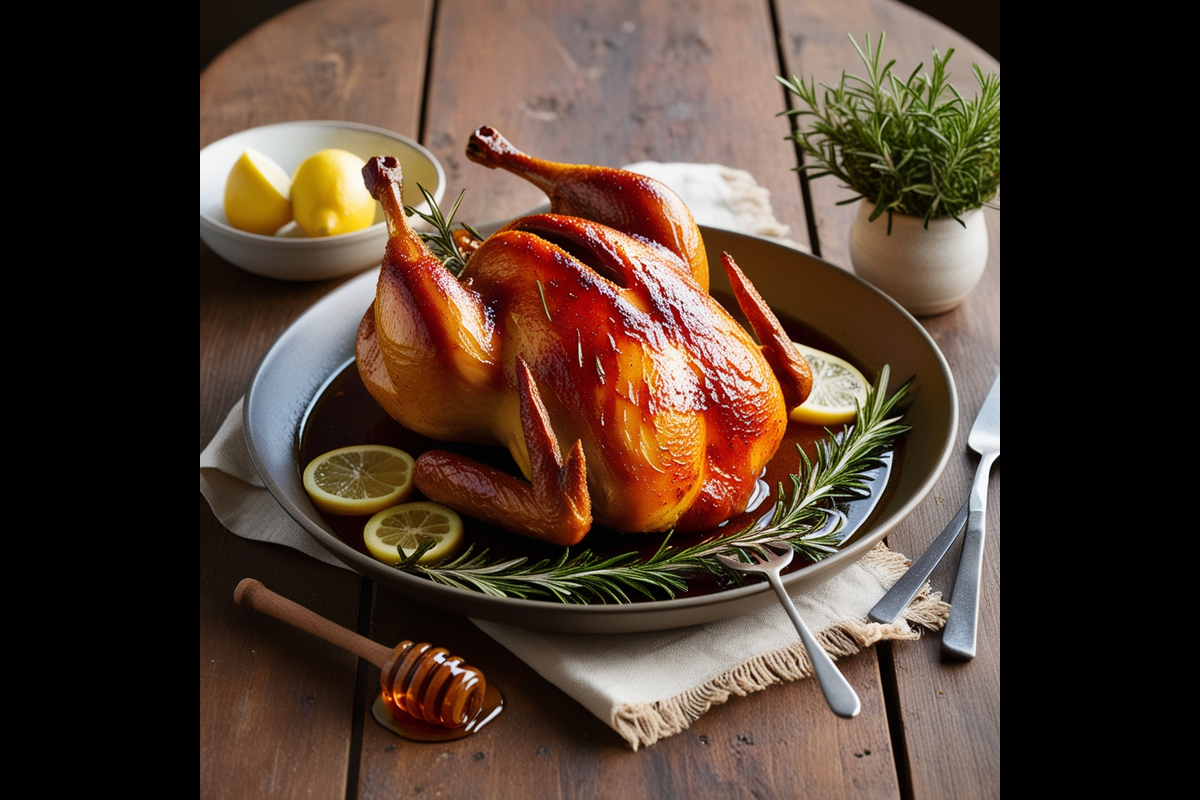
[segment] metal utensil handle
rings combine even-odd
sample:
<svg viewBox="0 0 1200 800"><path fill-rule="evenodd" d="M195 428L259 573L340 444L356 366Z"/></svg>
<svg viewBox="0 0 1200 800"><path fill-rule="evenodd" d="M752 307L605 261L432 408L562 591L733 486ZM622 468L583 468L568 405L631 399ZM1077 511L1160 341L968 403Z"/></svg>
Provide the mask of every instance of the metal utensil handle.
<svg viewBox="0 0 1200 800"><path fill-rule="evenodd" d="M965 538L951 600L951 608L942 637L942 652L946 655L965 660L974 659L976 652L978 610L984 550L988 478L996 453L981 457L973 487Z"/></svg>
<svg viewBox="0 0 1200 800"><path fill-rule="evenodd" d="M838 669L830 657L817 642L800 616L777 574L769 571L767 577L801 637L828 705L837 716L848 719L853 718L861 712L861 702L853 688Z"/></svg>
<svg viewBox="0 0 1200 800"><path fill-rule="evenodd" d="M965 501L952 520L917 560L869 612L869 618L877 623L890 624L896 620L920 590L952 544L963 530L966 525L968 514L968 503Z"/></svg>

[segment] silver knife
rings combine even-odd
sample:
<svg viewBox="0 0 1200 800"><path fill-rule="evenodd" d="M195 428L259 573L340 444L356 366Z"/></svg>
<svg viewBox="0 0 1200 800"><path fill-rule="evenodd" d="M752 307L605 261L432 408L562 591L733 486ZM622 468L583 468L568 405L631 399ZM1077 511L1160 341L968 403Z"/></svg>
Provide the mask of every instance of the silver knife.
<svg viewBox="0 0 1200 800"><path fill-rule="evenodd" d="M967 443L981 456L968 502L967 528L951 602L951 608L942 637L942 652L946 655L962 659L973 659L976 654L976 632L985 535L986 510L989 478L991 466L1000 453L1000 378L998 374L971 431Z"/></svg>
<svg viewBox="0 0 1200 800"><path fill-rule="evenodd" d="M918 593L934 569L954 542L965 528L968 514L968 503L965 501L953 519L917 560L869 612L869 618L876 622L890 625L895 621Z"/></svg>

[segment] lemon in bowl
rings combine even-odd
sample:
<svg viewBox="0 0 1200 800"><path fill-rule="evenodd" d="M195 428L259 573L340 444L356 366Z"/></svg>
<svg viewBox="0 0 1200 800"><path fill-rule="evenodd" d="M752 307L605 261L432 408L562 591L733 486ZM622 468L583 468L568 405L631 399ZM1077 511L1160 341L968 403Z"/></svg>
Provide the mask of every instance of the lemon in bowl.
<svg viewBox="0 0 1200 800"><path fill-rule="evenodd" d="M293 220L292 204L290 199L291 179L286 171L269 157L253 148L248 148L235 163L227 179L224 194L224 210L230 225L241 231L271 236Z"/></svg>
<svg viewBox="0 0 1200 800"><path fill-rule="evenodd" d="M370 226L375 221L376 203L366 188L361 173L365 160L347 151L335 148L328 148L315 153L304 160L297 169L290 183L290 198L296 223L311 237L332 236L361 230Z"/></svg>
<svg viewBox="0 0 1200 800"><path fill-rule="evenodd" d="M245 130L209 144L200 151L200 234L202 242L218 256L240 268L268 278L298 281L322 280L356 274L381 263L387 239L386 223L379 205L372 199L373 217L369 225L360 229L323 236L310 236L297 224L290 223L270 234L237 229L226 214L226 186L237 163L249 149L260 152L293 178L300 164L314 154L329 149L343 150L365 161L374 156L395 156L401 163L405 178L403 202L427 213L428 208L417 184L424 186L439 203L445 194L445 169L430 151L406 136L381 128L349 122L331 121L298 121L273 124ZM265 178L270 169L259 167Z"/></svg>

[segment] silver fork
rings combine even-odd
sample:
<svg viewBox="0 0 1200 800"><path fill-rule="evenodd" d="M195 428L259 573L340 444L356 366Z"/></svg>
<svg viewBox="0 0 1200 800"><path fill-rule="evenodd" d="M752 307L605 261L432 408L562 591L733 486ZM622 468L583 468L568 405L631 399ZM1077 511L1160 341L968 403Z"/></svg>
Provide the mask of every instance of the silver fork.
<svg viewBox="0 0 1200 800"><path fill-rule="evenodd" d="M781 569L789 564L793 556L793 550L785 545L787 551L780 553L763 544L758 550L750 553L755 563L745 563L724 555L716 555L717 559L728 568L744 572L762 573L766 576L799 633L809 657L828 705L837 716L848 719L857 716L861 709L861 703L854 690L835 665L831 658L819 645L803 621L783 586L780 576Z"/></svg>
<svg viewBox="0 0 1200 800"><path fill-rule="evenodd" d="M968 501L969 513L959 566L953 590L951 609L943 631L942 650L945 655L966 660L976 656L977 624L985 533L986 512L990 470L994 461L1000 454L1000 379L998 374L968 438L968 445L981 456Z"/></svg>

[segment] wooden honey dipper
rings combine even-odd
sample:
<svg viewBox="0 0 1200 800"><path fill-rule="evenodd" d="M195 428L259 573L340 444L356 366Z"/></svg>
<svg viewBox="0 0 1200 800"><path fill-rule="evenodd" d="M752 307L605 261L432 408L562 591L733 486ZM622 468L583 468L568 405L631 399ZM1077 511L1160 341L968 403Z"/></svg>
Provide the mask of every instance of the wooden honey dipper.
<svg viewBox="0 0 1200 800"><path fill-rule="evenodd" d="M405 640L392 649L359 635L268 589L258 580L245 578L235 588L234 599L238 606L268 614L356 654L381 669L381 684L384 701L414 717L450 729L462 728L475 721L483 706L487 683L482 671L463 664L461 658L450 655L448 650Z"/></svg>

